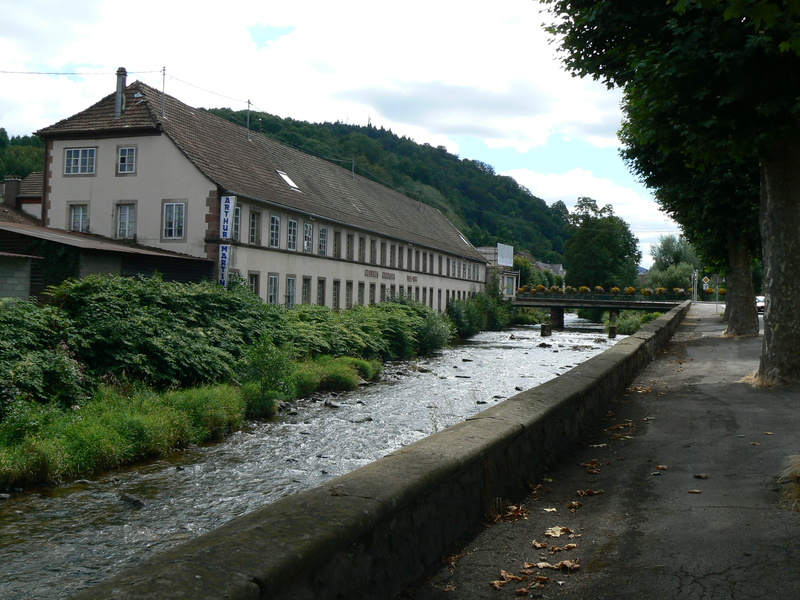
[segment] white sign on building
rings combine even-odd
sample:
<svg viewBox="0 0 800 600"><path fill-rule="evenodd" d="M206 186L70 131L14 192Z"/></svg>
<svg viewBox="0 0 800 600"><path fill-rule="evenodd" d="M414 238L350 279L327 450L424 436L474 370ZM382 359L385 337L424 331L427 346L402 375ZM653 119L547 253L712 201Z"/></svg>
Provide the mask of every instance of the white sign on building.
<svg viewBox="0 0 800 600"><path fill-rule="evenodd" d="M497 257L498 266L513 267L514 261L514 250L513 246L497 243L498 255L498 259Z"/></svg>

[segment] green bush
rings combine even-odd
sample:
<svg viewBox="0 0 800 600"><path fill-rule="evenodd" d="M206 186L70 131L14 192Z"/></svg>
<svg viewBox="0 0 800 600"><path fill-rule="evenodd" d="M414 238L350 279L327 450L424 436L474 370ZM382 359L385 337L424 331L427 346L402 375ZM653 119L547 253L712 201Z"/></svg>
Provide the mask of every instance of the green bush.
<svg viewBox="0 0 800 600"><path fill-rule="evenodd" d="M249 419L268 419L273 417L277 410L278 402L285 397L273 390L263 390L261 386L258 382L246 382L241 385L241 393L246 406L246 417Z"/></svg>
<svg viewBox="0 0 800 600"><path fill-rule="evenodd" d="M660 317L662 313L656 312L646 313L642 313L638 311L622 311L616 322L617 332L623 335L631 335L637 331L646 324Z"/></svg>
<svg viewBox="0 0 800 600"><path fill-rule="evenodd" d="M120 381L144 381L159 387L188 386L225 380L232 376L231 367L244 348L264 335L282 330L282 311L263 302L242 285L226 289L212 282L193 284L167 283L157 277L143 278L93 276L82 279L70 280L47 290L51 302L61 308L62 313L80 334L74 346L78 360L86 364L92 374L102 377L109 376Z"/></svg>

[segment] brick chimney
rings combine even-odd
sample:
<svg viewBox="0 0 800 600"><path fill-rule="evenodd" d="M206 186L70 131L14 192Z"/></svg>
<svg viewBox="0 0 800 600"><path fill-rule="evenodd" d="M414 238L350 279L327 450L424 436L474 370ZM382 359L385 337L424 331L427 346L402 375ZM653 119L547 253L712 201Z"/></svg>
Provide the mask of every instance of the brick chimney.
<svg viewBox="0 0 800 600"><path fill-rule="evenodd" d="M18 209L18 204L17 199L20 193L21 181L19 177L8 175L5 180L4 195L4 204L8 207L14 209Z"/></svg>
<svg viewBox="0 0 800 600"><path fill-rule="evenodd" d="M115 112L114 119L120 119L125 109L125 93L127 73L125 68L121 67L116 71L117 81L115 101Z"/></svg>

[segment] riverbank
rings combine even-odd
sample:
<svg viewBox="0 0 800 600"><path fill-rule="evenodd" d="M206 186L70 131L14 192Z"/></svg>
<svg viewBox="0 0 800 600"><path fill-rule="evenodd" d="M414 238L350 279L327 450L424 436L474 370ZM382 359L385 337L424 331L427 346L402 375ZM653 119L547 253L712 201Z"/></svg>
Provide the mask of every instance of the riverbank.
<svg viewBox="0 0 800 600"><path fill-rule="evenodd" d="M551 338L541 338L537 328L481 333L473 339L426 358L388 364L381 384L363 386L353 393L323 394L296 402L277 422L252 423L221 443L189 448L147 465L137 465L83 481L37 487L0 505L0 598L34 600L63 598L153 554L212 530L230 520L293 493L321 484L473 416L522 390L558 376L614 344L599 327L572 319L567 324L581 329L555 332ZM139 509L119 499L124 494L141 499L145 505Z"/></svg>

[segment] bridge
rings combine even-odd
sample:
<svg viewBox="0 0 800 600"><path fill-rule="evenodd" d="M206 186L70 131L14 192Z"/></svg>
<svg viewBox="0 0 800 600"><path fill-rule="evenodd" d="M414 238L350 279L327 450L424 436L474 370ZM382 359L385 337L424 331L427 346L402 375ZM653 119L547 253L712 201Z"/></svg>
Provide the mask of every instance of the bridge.
<svg viewBox="0 0 800 600"><path fill-rule="evenodd" d="M511 300L515 307L550 309L550 324L553 329L564 329L564 309L571 309L590 308L610 311L612 320L618 316L621 310L638 310L652 312L667 312L687 300L686 296L672 295L652 295L648 296L638 295L608 294L581 294L530 293L517 295Z"/></svg>

